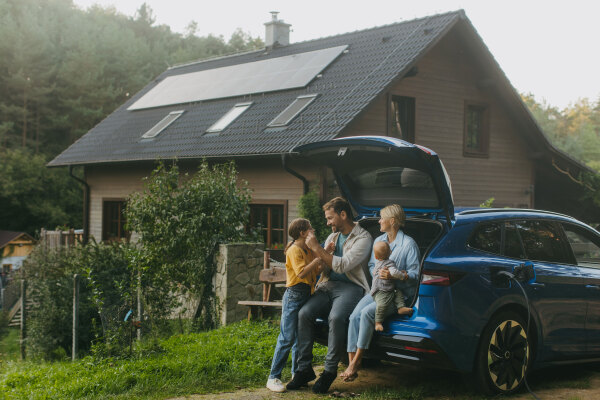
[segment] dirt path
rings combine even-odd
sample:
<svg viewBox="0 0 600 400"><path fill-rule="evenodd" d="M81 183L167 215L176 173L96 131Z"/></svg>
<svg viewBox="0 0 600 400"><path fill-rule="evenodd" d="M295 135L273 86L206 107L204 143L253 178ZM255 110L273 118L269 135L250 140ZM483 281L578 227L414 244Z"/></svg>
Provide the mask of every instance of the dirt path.
<svg viewBox="0 0 600 400"><path fill-rule="evenodd" d="M409 368L390 364L381 365L361 370L359 378L351 383L342 382L339 378L334 382L327 396L314 394L308 389L288 392L280 394L271 392L267 388L243 389L232 392L181 397L172 400L230 400L251 400L274 399L289 400L306 399L341 398L394 399L421 399L425 400L444 399L483 399L481 396L468 391L460 375L448 372ZM539 371L530 376L530 385L535 394L542 400L600 400L600 364L591 364L587 366L564 367ZM534 398L528 392L506 398L512 400L529 400Z"/></svg>

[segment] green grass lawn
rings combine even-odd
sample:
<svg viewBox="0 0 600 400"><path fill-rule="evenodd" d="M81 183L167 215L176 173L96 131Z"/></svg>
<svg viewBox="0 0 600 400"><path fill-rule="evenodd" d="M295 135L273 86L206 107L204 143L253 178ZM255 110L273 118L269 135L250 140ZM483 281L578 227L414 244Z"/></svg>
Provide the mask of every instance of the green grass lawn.
<svg viewBox="0 0 600 400"><path fill-rule="evenodd" d="M279 328L276 321L257 322L242 322L208 332L175 336L156 342L146 342L137 349L133 357L118 359L96 359L89 357L73 362L19 361L18 330L11 330L8 335L0 338L0 351L2 358L0 365L0 399L69 399L76 398L99 399L136 399L140 398L159 399L180 396L230 391L235 389L263 387L267 377ZM467 390L459 374L442 371L402 368L394 372L395 379L360 389L361 399L370 400L442 398L477 399L483 398ZM565 388L589 388L591 379L600 372L599 364L541 370L531 374L530 383L534 391ZM315 345L315 364L322 364L327 350L323 346ZM282 378L285 382L290 379L289 361ZM297 393L305 398L322 398L309 392ZM385 364L373 368L387 369L393 367Z"/></svg>
<svg viewBox="0 0 600 400"><path fill-rule="evenodd" d="M108 359L98 360L88 357L73 363L68 361L60 362L11 361L3 362L0 372L0 392L8 398L20 399L25 398L35 399L98 398L130 399L137 398L162 398L187 394L204 393L250 387L263 386L267 378L278 332L278 324L269 321L259 322L242 322L208 332L174 336L153 345L146 345L137 352L137 356L129 359ZM326 348L316 345L316 362L322 362ZM290 373L287 367L283 379L289 379Z"/></svg>
<svg viewBox="0 0 600 400"><path fill-rule="evenodd" d="M4 334L0 335L0 361L3 362L15 360L19 359L20 355L20 345L19 347L20 334L19 330L15 328L8 328L5 335ZM1 363L0 366L1 369Z"/></svg>

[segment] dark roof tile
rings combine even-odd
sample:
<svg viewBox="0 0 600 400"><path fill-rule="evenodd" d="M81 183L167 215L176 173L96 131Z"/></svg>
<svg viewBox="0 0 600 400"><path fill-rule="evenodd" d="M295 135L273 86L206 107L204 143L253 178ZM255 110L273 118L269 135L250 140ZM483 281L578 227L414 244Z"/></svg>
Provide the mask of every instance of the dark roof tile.
<svg viewBox="0 0 600 400"><path fill-rule="evenodd" d="M465 18L462 10L405 22L278 47L269 51L261 50L203 61L170 68L50 162L50 166L74 165L122 161L151 160L177 157L182 158L225 157L261 154L274 154L288 152L298 144L334 138L380 93L402 74L460 18ZM348 44L348 49L328 66L322 73L304 88L154 108L131 111L126 109L166 77L332 47ZM300 94L320 94L306 109L285 128L276 130L266 126ZM205 131L235 104L252 100L253 105L218 136L204 136ZM186 110L183 115L152 140L141 140L142 135L170 112L177 110Z"/></svg>

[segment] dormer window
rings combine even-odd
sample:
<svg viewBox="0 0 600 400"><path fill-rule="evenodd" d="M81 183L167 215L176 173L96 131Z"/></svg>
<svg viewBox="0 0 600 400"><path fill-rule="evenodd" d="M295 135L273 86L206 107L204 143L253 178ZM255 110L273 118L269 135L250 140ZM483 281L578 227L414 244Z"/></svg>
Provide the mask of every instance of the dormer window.
<svg viewBox="0 0 600 400"><path fill-rule="evenodd" d="M303 95L298 97L285 109L273 120L267 125L270 127L277 127L286 126L298 115L317 97L317 94L312 94L308 95Z"/></svg>
<svg viewBox="0 0 600 400"><path fill-rule="evenodd" d="M252 104L252 102L245 103L241 103L235 104L233 108L231 109L216 122L212 126L207 129L206 133L216 133L220 132L224 130L233 122L247 110Z"/></svg>
<svg viewBox="0 0 600 400"><path fill-rule="evenodd" d="M145 133L142 136L143 139L151 139L157 136L184 113L184 110L175 111L171 112Z"/></svg>

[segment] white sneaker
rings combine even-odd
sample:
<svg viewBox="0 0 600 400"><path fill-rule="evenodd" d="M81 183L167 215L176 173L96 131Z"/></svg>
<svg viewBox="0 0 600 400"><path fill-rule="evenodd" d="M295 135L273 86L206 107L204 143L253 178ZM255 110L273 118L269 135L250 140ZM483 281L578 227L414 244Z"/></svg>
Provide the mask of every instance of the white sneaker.
<svg viewBox="0 0 600 400"><path fill-rule="evenodd" d="M275 378L271 378L269 379L268 379L266 387L270 390L274 392L279 392L279 393L287 391L280 379Z"/></svg>

